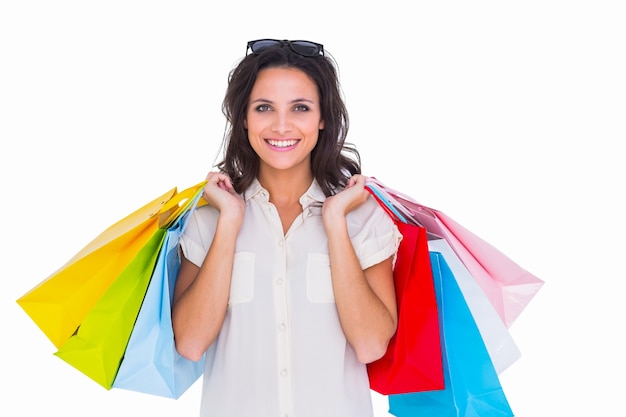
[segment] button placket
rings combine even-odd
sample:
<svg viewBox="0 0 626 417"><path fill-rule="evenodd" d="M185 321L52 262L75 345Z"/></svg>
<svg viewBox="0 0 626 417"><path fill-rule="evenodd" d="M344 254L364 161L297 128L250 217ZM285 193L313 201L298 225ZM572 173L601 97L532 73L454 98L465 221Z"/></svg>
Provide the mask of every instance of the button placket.
<svg viewBox="0 0 626 417"><path fill-rule="evenodd" d="M277 363L279 398L279 406L281 411L281 415L287 415L291 409L291 392L290 369L290 346L288 322L288 282L286 279L287 258L286 241L284 235L277 242L276 250L277 272L273 287L274 291L274 307L276 323L276 339L278 350Z"/></svg>

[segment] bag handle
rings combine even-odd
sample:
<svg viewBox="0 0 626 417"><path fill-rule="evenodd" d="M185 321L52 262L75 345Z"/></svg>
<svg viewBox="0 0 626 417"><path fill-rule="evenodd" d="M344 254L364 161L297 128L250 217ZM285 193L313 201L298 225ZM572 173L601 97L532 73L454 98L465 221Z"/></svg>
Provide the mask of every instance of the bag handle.
<svg viewBox="0 0 626 417"><path fill-rule="evenodd" d="M437 215L435 214L436 210L424 205L407 195L384 185L379 181L373 177L373 182L383 189L386 194L389 195L390 200L397 202L397 207L408 217L416 221L415 216L418 210L422 215L426 215L436 220ZM407 206L407 203L414 206L416 207Z"/></svg>
<svg viewBox="0 0 626 417"><path fill-rule="evenodd" d="M402 197L392 190L384 185L374 177L371 177L366 180L366 188L377 197L378 197L379 203L385 207L392 218L396 220L404 223L423 227L423 224L417 220L413 211L408 207L402 204ZM406 199L405 199L405 201L411 201Z"/></svg>
<svg viewBox="0 0 626 417"><path fill-rule="evenodd" d="M365 185L377 190L387 197L387 204L393 204L396 209L405 215L408 220L408 224L424 227L426 230L428 240L440 239L444 238L430 229L430 219L435 220L435 222L438 217L435 209L425 206L409 196L384 185L380 181L373 177L369 177ZM423 221L424 218L429 220Z"/></svg>
<svg viewBox="0 0 626 417"><path fill-rule="evenodd" d="M159 215L159 228L168 228L184 211L185 212L203 190L207 182L206 180L201 182L178 193L174 194L160 209L158 213L152 215Z"/></svg>
<svg viewBox="0 0 626 417"><path fill-rule="evenodd" d="M379 204L395 222L401 222L406 223L406 220L391 203L388 198L386 198L381 190L376 186L372 184L368 184L366 181L365 187L368 192L377 200Z"/></svg>

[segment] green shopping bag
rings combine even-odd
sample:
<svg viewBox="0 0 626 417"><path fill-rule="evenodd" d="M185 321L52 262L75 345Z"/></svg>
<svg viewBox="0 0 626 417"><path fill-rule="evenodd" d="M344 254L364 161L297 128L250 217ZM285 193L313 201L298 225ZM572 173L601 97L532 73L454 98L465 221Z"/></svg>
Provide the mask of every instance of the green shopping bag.
<svg viewBox="0 0 626 417"><path fill-rule="evenodd" d="M159 251L164 241L166 229L158 229L137 255L121 273L84 319L74 335L67 340L55 354L69 364L107 389L111 388L119 367L156 263Z"/></svg>

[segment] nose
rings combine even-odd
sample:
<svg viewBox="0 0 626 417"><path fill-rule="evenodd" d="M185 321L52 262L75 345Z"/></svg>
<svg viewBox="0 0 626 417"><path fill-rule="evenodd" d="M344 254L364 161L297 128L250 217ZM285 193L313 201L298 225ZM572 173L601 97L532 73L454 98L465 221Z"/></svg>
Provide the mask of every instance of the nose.
<svg viewBox="0 0 626 417"><path fill-rule="evenodd" d="M271 126L272 130L278 133L282 134L288 132L292 130L292 123L290 115L288 112L275 112L276 115L273 121Z"/></svg>

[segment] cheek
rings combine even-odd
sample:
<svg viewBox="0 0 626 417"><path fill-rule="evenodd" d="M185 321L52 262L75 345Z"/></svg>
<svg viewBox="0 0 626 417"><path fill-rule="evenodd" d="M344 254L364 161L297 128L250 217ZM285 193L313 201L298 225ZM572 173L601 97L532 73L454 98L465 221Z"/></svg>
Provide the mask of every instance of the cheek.
<svg viewBox="0 0 626 417"><path fill-rule="evenodd" d="M262 131L266 128L265 124L266 124L263 118L253 114L254 115L247 115L244 121L244 127L250 132L258 132Z"/></svg>

